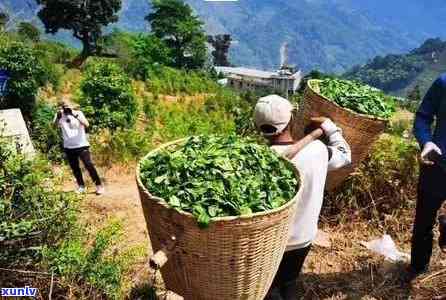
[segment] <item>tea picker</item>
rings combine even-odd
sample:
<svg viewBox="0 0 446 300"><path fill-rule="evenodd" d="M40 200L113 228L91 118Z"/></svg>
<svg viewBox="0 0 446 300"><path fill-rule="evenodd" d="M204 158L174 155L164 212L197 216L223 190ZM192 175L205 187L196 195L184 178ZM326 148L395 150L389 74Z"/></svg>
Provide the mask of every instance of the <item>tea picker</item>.
<svg viewBox="0 0 446 300"><path fill-rule="evenodd" d="M436 216L446 198L446 188L444 183L446 179L446 83L446 73L438 78L432 85L425 96L416 114L414 125L414 134L422 150L420 156L421 163L419 179L416 212L412 240L411 263L409 280L419 275L428 271L433 249L433 229L436 222ZM440 231L439 246L446 253L446 221L444 216L439 218L440 224ZM435 129L432 128L435 120Z"/></svg>

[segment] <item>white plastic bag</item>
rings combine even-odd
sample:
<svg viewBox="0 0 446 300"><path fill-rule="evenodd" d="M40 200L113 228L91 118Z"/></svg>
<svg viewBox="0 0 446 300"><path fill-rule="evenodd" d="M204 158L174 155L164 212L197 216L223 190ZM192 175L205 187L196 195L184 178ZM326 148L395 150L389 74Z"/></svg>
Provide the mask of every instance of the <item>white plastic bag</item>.
<svg viewBox="0 0 446 300"><path fill-rule="evenodd" d="M387 261L394 262L407 262L410 260L410 256L406 253L402 252L397 249L396 245L392 239L389 235L385 235L381 238L367 242L361 242L361 244L371 251L379 254L384 256Z"/></svg>

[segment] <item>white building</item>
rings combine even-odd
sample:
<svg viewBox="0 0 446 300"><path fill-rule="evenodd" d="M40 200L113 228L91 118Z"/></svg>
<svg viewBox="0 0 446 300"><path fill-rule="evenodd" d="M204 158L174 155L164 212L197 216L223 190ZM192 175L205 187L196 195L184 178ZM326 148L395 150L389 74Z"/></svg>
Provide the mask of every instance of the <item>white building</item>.
<svg viewBox="0 0 446 300"><path fill-rule="evenodd" d="M7 109L5 110L0 110L0 137L5 138L11 143L15 145L20 152L31 157L36 153L29 135L27 127L21 113L20 109Z"/></svg>
<svg viewBox="0 0 446 300"><path fill-rule="evenodd" d="M293 72L292 68L282 68L276 72L268 71L264 71L241 67L215 67L216 71L223 74L228 79L227 86L242 90L252 90L269 88L287 95L295 93L299 88L303 77L302 71Z"/></svg>

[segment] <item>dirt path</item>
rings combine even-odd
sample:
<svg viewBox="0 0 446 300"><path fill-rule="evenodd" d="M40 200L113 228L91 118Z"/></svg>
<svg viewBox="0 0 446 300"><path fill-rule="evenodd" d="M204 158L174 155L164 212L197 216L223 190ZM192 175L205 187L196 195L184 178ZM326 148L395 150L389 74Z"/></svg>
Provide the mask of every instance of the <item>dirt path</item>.
<svg viewBox="0 0 446 300"><path fill-rule="evenodd" d="M109 218L116 218L122 221L124 226L126 244L133 244L148 243L148 238L145 220L143 215L136 184L134 176L123 171L115 174L111 179L107 180L105 186L106 190L105 195L97 196L93 193L88 193L84 205L87 209L88 224L99 225Z"/></svg>
<svg viewBox="0 0 446 300"><path fill-rule="evenodd" d="M423 279L411 286L401 285L401 276L404 266L394 266L386 264L381 257L373 255L360 245L360 241L380 237L381 233L379 228L373 228L365 222L341 225L335 227L323 226L325 231L330 233L332 244L329 248L314 247L307 260L301 280L302 291L300 295L301 299L432 299L432 297L446 294L446 272L442 273L446 265L446 259L436 251L431 278ZM84 204L84 216L88 223L96 227L101 226L108 218L118 218L123 222L125 233L123 245L136 245L144 243L149 246L147 231L133 172L117 169L111 169L104 172L107 179L105 195L99 197L93 194L88 194ZM406 238L398 243L407 253L410 242ZM147 257L142 260L140 265L135 267L135 271L144 269ZM134 281L148 280L147 273L140 277L140 271ZM436 281L435 287L428 286Z"/></svg>

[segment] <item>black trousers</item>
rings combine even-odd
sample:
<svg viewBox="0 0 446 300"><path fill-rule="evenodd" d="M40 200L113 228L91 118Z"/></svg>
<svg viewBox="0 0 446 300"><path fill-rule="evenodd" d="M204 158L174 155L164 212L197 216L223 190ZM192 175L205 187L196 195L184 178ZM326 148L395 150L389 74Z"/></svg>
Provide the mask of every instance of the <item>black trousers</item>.
<svg viewBox="0 0 446 300"><path fill-rule="evenodd" d="M291 282L296 281L303 267L306 258L311 248L311 244L310 246L300 249L293 250L285 252L280 264L278 271L275 276L271 288L282 287L287 284Z"/></svg>
<svg viewBox="0 0 446 300"><path fill-rule="evenodd" d="M437 214L443 203L446 198L446 171L436 165L431 166L421 166L418 188L418 193L415 219L412 238L411 261L411 265L414 270L418 272L424 271L428 268L433 248L433 228L436 223Z"/></svg>
<svg viewBox="0 0 446 300"><path fill-rule="evenodd" d="M93 181L97 185L101 185L101 181L98 174L96 169L92 161L90 152L88 147L80 147L82 148L69 149L65 148L64 150L66 154L68 162L76 179L78 186L85 186L83 178L79 160L81 160L89 173Z"/></svg>

